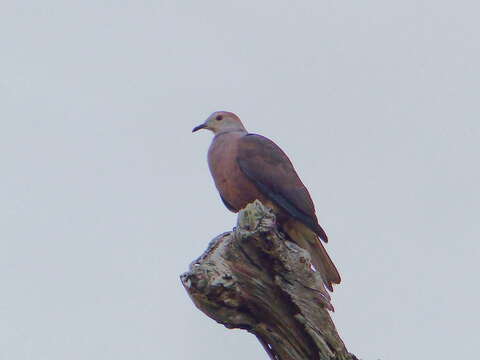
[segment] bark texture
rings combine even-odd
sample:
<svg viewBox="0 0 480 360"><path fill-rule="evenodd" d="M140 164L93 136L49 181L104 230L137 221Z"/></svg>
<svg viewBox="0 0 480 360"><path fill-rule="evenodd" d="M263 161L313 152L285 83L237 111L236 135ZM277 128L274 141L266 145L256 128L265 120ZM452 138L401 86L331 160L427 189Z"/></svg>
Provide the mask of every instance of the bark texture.
<svg viewBox="0 0 480 360"><path fill-rule="evenodd" d="M323 284L319 275L311 269L310 256L306 251L288 240L277 228L274 214L259 202L255 201L239 213L237 226L233 231L220 235L213 239L204 253L190 265L189 271L181 275L181 281L197 308L219 323L229 328L245 329L256 336L271 359L288 360L344 360L357 359L354 355L349 353L337 332L325 304L325 299L322 295Z"/></svg>

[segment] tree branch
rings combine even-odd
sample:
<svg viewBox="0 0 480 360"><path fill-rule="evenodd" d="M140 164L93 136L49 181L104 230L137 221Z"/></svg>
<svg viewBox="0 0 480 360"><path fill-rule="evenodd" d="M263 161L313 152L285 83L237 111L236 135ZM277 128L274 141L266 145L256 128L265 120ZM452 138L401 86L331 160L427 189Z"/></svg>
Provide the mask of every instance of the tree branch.
<svg viewBox="0 0 480 360"><path fill-rule="evenodd" d="M307 251L289 241L277 228L274 213L256 200L239 213L237 227L233 231L220 235L213 239L204 253L190 265L189 271L181 275L181 281L197 308L219 323L229 328L245 329L256 336L271 359L284 360L349 360L357 358L348 352L335 327L326 308L328 303L322 295L323 284L320 275L311 269L310 256Z"/></svg>

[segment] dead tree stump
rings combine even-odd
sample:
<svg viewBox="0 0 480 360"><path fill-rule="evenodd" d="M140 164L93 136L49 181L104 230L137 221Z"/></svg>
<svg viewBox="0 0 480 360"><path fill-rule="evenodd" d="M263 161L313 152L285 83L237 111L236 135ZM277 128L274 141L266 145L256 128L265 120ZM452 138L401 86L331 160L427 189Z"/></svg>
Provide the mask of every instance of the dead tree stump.
<svg viewBox="0 0 480 360"><path fill-rule="evenodd" d="M255 335L271 358L281 360L344 360L357 359L354 355L349 353L338 334L327 309L325 309L318 290L323 286L319 274L311 270L309 253L287 239L277 228L274 214L259 202L255 201L239 213L237 226L233 231L220 235L213 239L204 253L190 265L189 271L181 275L181 281L197 308L216 321L226 327L243 329Z"/></svg>

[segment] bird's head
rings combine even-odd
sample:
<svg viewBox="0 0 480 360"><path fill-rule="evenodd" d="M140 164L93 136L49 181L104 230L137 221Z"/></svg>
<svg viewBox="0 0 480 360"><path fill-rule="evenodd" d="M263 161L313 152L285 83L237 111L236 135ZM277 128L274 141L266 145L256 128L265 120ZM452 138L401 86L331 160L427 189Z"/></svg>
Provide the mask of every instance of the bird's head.
<svg viewBox="0 0 480 360"><path fill-rule="evenodd" d="M192 131L193 132L203 129L207 129L211 131L216 134L227 132L238 131L246 131L239 117L233 113L224 111L218 111L211 114L204 123L200 125L195 127Z"/></svg>

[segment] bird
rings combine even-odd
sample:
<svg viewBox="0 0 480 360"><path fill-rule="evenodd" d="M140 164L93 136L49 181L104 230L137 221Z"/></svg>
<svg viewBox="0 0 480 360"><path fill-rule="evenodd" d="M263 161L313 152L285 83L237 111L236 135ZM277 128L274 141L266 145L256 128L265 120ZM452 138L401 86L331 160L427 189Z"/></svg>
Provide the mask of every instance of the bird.
<svg viewBox="0 0 480 360"><path fill-rule="evenodd" d="M333 284L339 284L341 280L340 274L320 240L328 243L328 236L318 222L313 201L307 189L300 179L289 158L273 141L261 135L249 133L238 116L232 112L224 111L216 111L209 116L205 122L193 128L192 132L204 129L213 131L214 137L208 151L208 165L216 187L225 206L231 211L236 213L242 209L248 204L258 200L271 209L276 216L278 225L288 237L310 254L312 265L321 275L324 285L328 290L333 291ZM330 296L324 291L329 301Z"/></svg>

